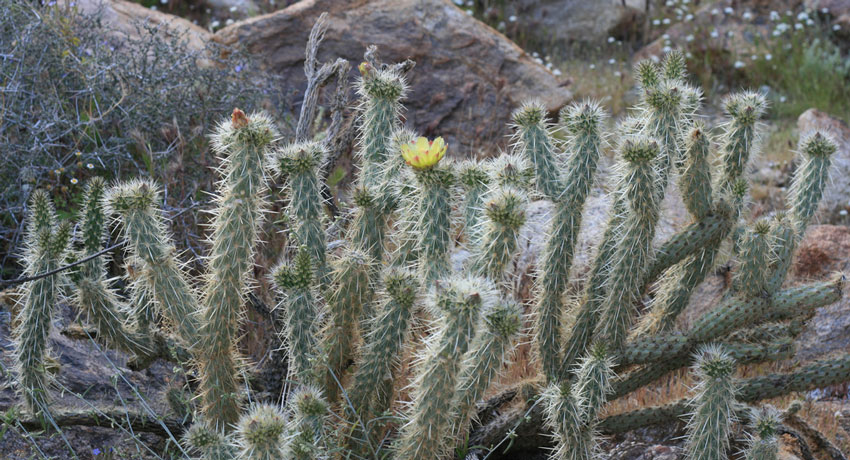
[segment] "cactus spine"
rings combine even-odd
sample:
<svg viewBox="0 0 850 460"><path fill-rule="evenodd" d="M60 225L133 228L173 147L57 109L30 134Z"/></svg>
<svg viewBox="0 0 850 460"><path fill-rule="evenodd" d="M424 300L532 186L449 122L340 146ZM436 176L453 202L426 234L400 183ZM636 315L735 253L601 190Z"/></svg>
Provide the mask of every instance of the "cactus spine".
<svg viewBox="0 0 850 460"><path fill-rule="evenodd" d="M754 409L750 417L752 430L748 440L748 446L745 453L745 460L776 460L778 455L779 448L778 431L781 423L780 416L777 410L771 406L766 406L759 409Z"/></svg>
<svg viewBox="0 0 850 460"><path fill-rule="evenodd" d="M452 188L455 184L455 174L451 162L444 161L428 168L414 170L418 188L418 205L416 209L407 211L411 215L416 216L415 232L419 235L417 248L420 255L419 262L423 278L428 283L437 280L449 273L449 251L451 247L451 230Z"/></svg>
<svg viewBox="0 0 850 460"><path fill-rule="evenodd" d="M491 307L493 293L484 280L471 279L450 280L446 286L438 285L434 296L428 303L435 317L440 318L435 335L418 367L413 405L410 411L410 419L402 429L396 448L395 458L399 460L415 460L425 458L442 458L451 444L446 442L457 412L453 405L455 392L463 355L467 350L473 335L474 327L480 311L488 311Z"/></svg>
<svg viewBox="0 0 850 460"><path fill-rule="evenodd" d="M465 192L465 198L463 206L463 214L464 230L467 240L467 245L471 248L479 247L483 229L480 224L484 210L484 196L487 190L490 182L490 178L483 165L473 160L465 160L459 167L458 179Z"/></svg>
<svg viewBox="0 0 850 460"><path fill-rule="evenodd" d="M736 420L735 409L735 397L736 385L733 375L736 363L719 347L709 346L701 350L694 370L698 378L697 395L694 399L694 412L689 422L686 449L689 458L711 460L723 460L727 458L726 452L729 446L729 438L732 423Z"/></svg>
<svg viewBox="0 0 850 460"><path fill-rule="evenodd" d="M328 405L320 391L310 386L304 386L295 391L289 404L291 415L287 429L288 435L283 456L278 458L291 458L295 460L318 460L327 458L328 451L324 429L328 416Z"/></svg>
<svg viewBox="0 0 850 460"><path fill-rule="evenodd" d="M201 460L233 460L237 458L237 451L231 441L217 430L211 429L204 421L197 421L188 429L183 439L183 443L190 448L201 452Z"/></svg>
<svg viewBox="0 0 850 460"><path fill-rule="evenodd" d="M26 283L20 305L15 334L17 345L15 357L19 384L23 398L29 411L41 419L49 414L48 401L48 382L47 369L49 360L48 337L51 325L54 306L58 300L65 281L62 275L44 277ZM71 233L67 223L57 224L55 212L52 202L46 193L37 190L30 198L28 217L29 224L25 239L25 274L34 275L58 268L63 262L67 251Z"/></svg>
<svg viewBox="0 0 850 460"><path fill-rule="evenodd" d="M501 281L507 267L517 249L518 231L525 221L525 212L526 200L524 194L512 189L503 188L493 192L484 207L487 219L479 250L476 258L473 262L473 269L481 275L496 282Z"/></svg>

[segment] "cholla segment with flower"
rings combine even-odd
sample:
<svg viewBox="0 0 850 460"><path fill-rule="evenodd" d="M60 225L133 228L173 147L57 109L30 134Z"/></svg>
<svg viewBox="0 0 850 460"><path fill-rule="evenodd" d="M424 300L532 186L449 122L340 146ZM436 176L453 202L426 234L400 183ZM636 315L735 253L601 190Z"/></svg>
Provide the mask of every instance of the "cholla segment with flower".
<svg viewBox="0 0 850 460"><path fill-rule="evenodd" d="M417 169L426 169L432 167L442 159L446 152L448 146L440 136L431 141L424 137L420 137L416 139L401 145L401 153L407 164Z"/></svg>

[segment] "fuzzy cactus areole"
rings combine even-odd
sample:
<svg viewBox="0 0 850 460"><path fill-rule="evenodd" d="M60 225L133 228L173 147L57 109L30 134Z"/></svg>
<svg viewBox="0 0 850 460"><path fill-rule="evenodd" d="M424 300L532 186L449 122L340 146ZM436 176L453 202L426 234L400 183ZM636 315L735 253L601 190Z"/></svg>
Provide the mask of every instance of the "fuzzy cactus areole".
<svg viewBox="0 0 850 460"><path fill-rule="evenodd" d="M419 137L411 142L401 145L401 153L407 164L416 169L426 169L431 167L438 163L443 157L447 150L447 145L441 136L431 141L424 137Z"/></svg>

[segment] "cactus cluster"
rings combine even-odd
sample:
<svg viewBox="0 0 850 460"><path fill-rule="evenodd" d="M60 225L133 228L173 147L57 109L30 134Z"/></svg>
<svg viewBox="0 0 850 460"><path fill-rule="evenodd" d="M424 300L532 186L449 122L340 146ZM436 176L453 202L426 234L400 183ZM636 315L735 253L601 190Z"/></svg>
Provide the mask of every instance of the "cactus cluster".
<svg viewBox="0 0 850 460"><path fill-rule="evenodd" d="M850 379L848 358L808 363L792 373L734 380L736 365L787 358L803 319L841 296L840 280L781 290L795 247L811 219L823 191L834 143L825 133L813 133L799 143L804 160L793 179L787 213L744 225L747 163L758 149L758 120L766 107L758 93L733 94L726 102L726 121L717 137L697 117L702 93L687 83L682 56L672 52L661 65L643 61L636 69L642 98L634 111L609 134L603 109L590 100L563 109L555 126L541 102L530 102L515 110L512 151L494 159L457 161L445 155L449 147L440 137L430 142L401 127L402 102L408 92L402 68L369 61L360 66L357 157L361 167L351 197L355 206L340 241L330 249L321 188L328 146L321 141L280 141L271 120L259 112L248 115L238 109L217 128L213 143L221 161L204 278L192 281L179 261L160 209L160 189L153 181L137 180L108 186L98 179L89 184L80 223L79 256L100 251L109 222L121 228L132 270L127 296L117 294L107 278L102 257L80 265L68 276L48 276L26 283L17 327L19 384L33 412L48 410L47 339L52 308L65 285L74 288L74 299L104 343L146 360L163 347L179 348L197 371L198 412L184 442L204 459L262 459L387 458L406 460L450 458L477 421L477 403L486 397L523 338L531 342L540 371L535 398L555 441L552 459L595 459L600 432L626 429L669 416L692 413L686 450L693 459L725 458L738 404ZM261 222L267 210L266 192L274 175L287 185L290 251L270 277L279 293L289 371L283 405L245 401L244 367L237 345ZM587 279L579 285L571 272L585 203L594 186L598 165L611 145L615 156L609 217ZM26 264L28 275L54 270L72 257L70 225L58 225L48 196L37 192L31 199ZM604 405L677 369L692 365L700 383L693 399L637 413L600 418ZM521 299L511 277L531 199L549 200L553 208L546 244L538 263L533 299ZM737 262L733 285L722 302L681 333L672 327L696 288L728 254ZM653 245L663 200L672 181L676 183L693 222L658 246ZM759 416L748 457L768 459L775 450L775 423L770 414ZM451 258L458 244L471 256L461 263ZM411 377L401 375L401 363L409 363ZM577 298L566 296L575 286L583 286Z"/></svg>

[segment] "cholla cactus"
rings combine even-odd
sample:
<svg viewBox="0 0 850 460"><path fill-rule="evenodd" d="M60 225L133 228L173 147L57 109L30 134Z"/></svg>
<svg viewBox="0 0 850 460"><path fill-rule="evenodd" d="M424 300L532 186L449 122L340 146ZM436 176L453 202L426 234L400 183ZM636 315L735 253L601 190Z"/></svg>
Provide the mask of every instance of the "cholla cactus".
<svg viewBox="0 0 850 460"><path fill-rule="evenodd" d="M745 456L745 460L776 460L779 452L779 444L778 435L781 422L779 412L773 407L768 405L761 408L752 410L750 417L752 432L749 437L748 444Z"/></svg>
<svg viewBox="0 0 850 460"><path fill-rule="evenodd" d="M758 150L758 121L766 107L758 93L733 94L725 102L727 121L716 139L696 116L703 95L688 84L683 55L672 52L660 66L646 61L635 68L641 96L635 111L618 124L614 137L606 134L605 113L591 100L562 109L556 125L540 102L526 103L514 113L513 151L492 160L454 162L442 137L430 140L400 126L401 100L406 96L405 65L379 65L371 50L360 67L357 156L361 169L351 196L356 209L326 229L321 180L333 141L302 139L278 149L272 122L262 115L236 111L217 131L213 142L222 159L205 277L193 281L178 261L161 212L159 186L146 179L120 183L105 192L102 180L89 184L81 226L81 256L99 253L106 233L106 216L117 215L127 247L129 293L118 295L105 277L104 259L92 259L71 272L77 300L105 344L137 354L137 363L157 358L166 346L182 353L198 376L200 411L185 440L206 459L347 458L446 459L476 426L476 407L509 363L519 337L531 336L545 387L538 404L486 424L490 431L504 421L507 435L524 423L543 420L555 437L554 459L591 459L598 453L598 433L620 431L693 413L687 447L694 459L723 458L737 404L850 380L850 359L838 357L805 364L791 372L734 381L735 365L788 358L794 351L794 339L816 309L842 298L842 278L782 289L795 249L817 208L836 143L822 132L804 136L798 149L805 158L793 179L786 213L745 225L746 167ZM237 337L263 213L269 167L286 182L292 246L271 277L279 290L288 362L283 408L255 403L243 414ZM16 329L19 382L29 408L36 413L47 410L47 341L51 312L65 279L57 275L36 277L26 284ZM573 303L564 300L579 287L570 277L584 205L596 180L597 164L610 136L618 147L608 221L581 291ZM549 200L553 210L545 248L538 260L531 316L525 317L523 293L507 280L531 199ZM70 226L57 223L48 197L39 192L33 196L28 230L27 275L39 275L59 267L69 251ZM695 361L694 370L702 383L696 398L600 419L606 404ZM673 328L699 284L727 257L735 268L732 287L715 308L696 318L688 330ZM660 245L652 245L668 183L675 181L693 221ZM762 429L749 458L770 458L772 437ZM451 264L456 242L470 251L465 263ZM411 356L415 357L408 389L399 368ZM423 318L431 328L414 327ZM721 161L710 163L718 147ZM732 239L734 251L722 251Z"/></svg>

